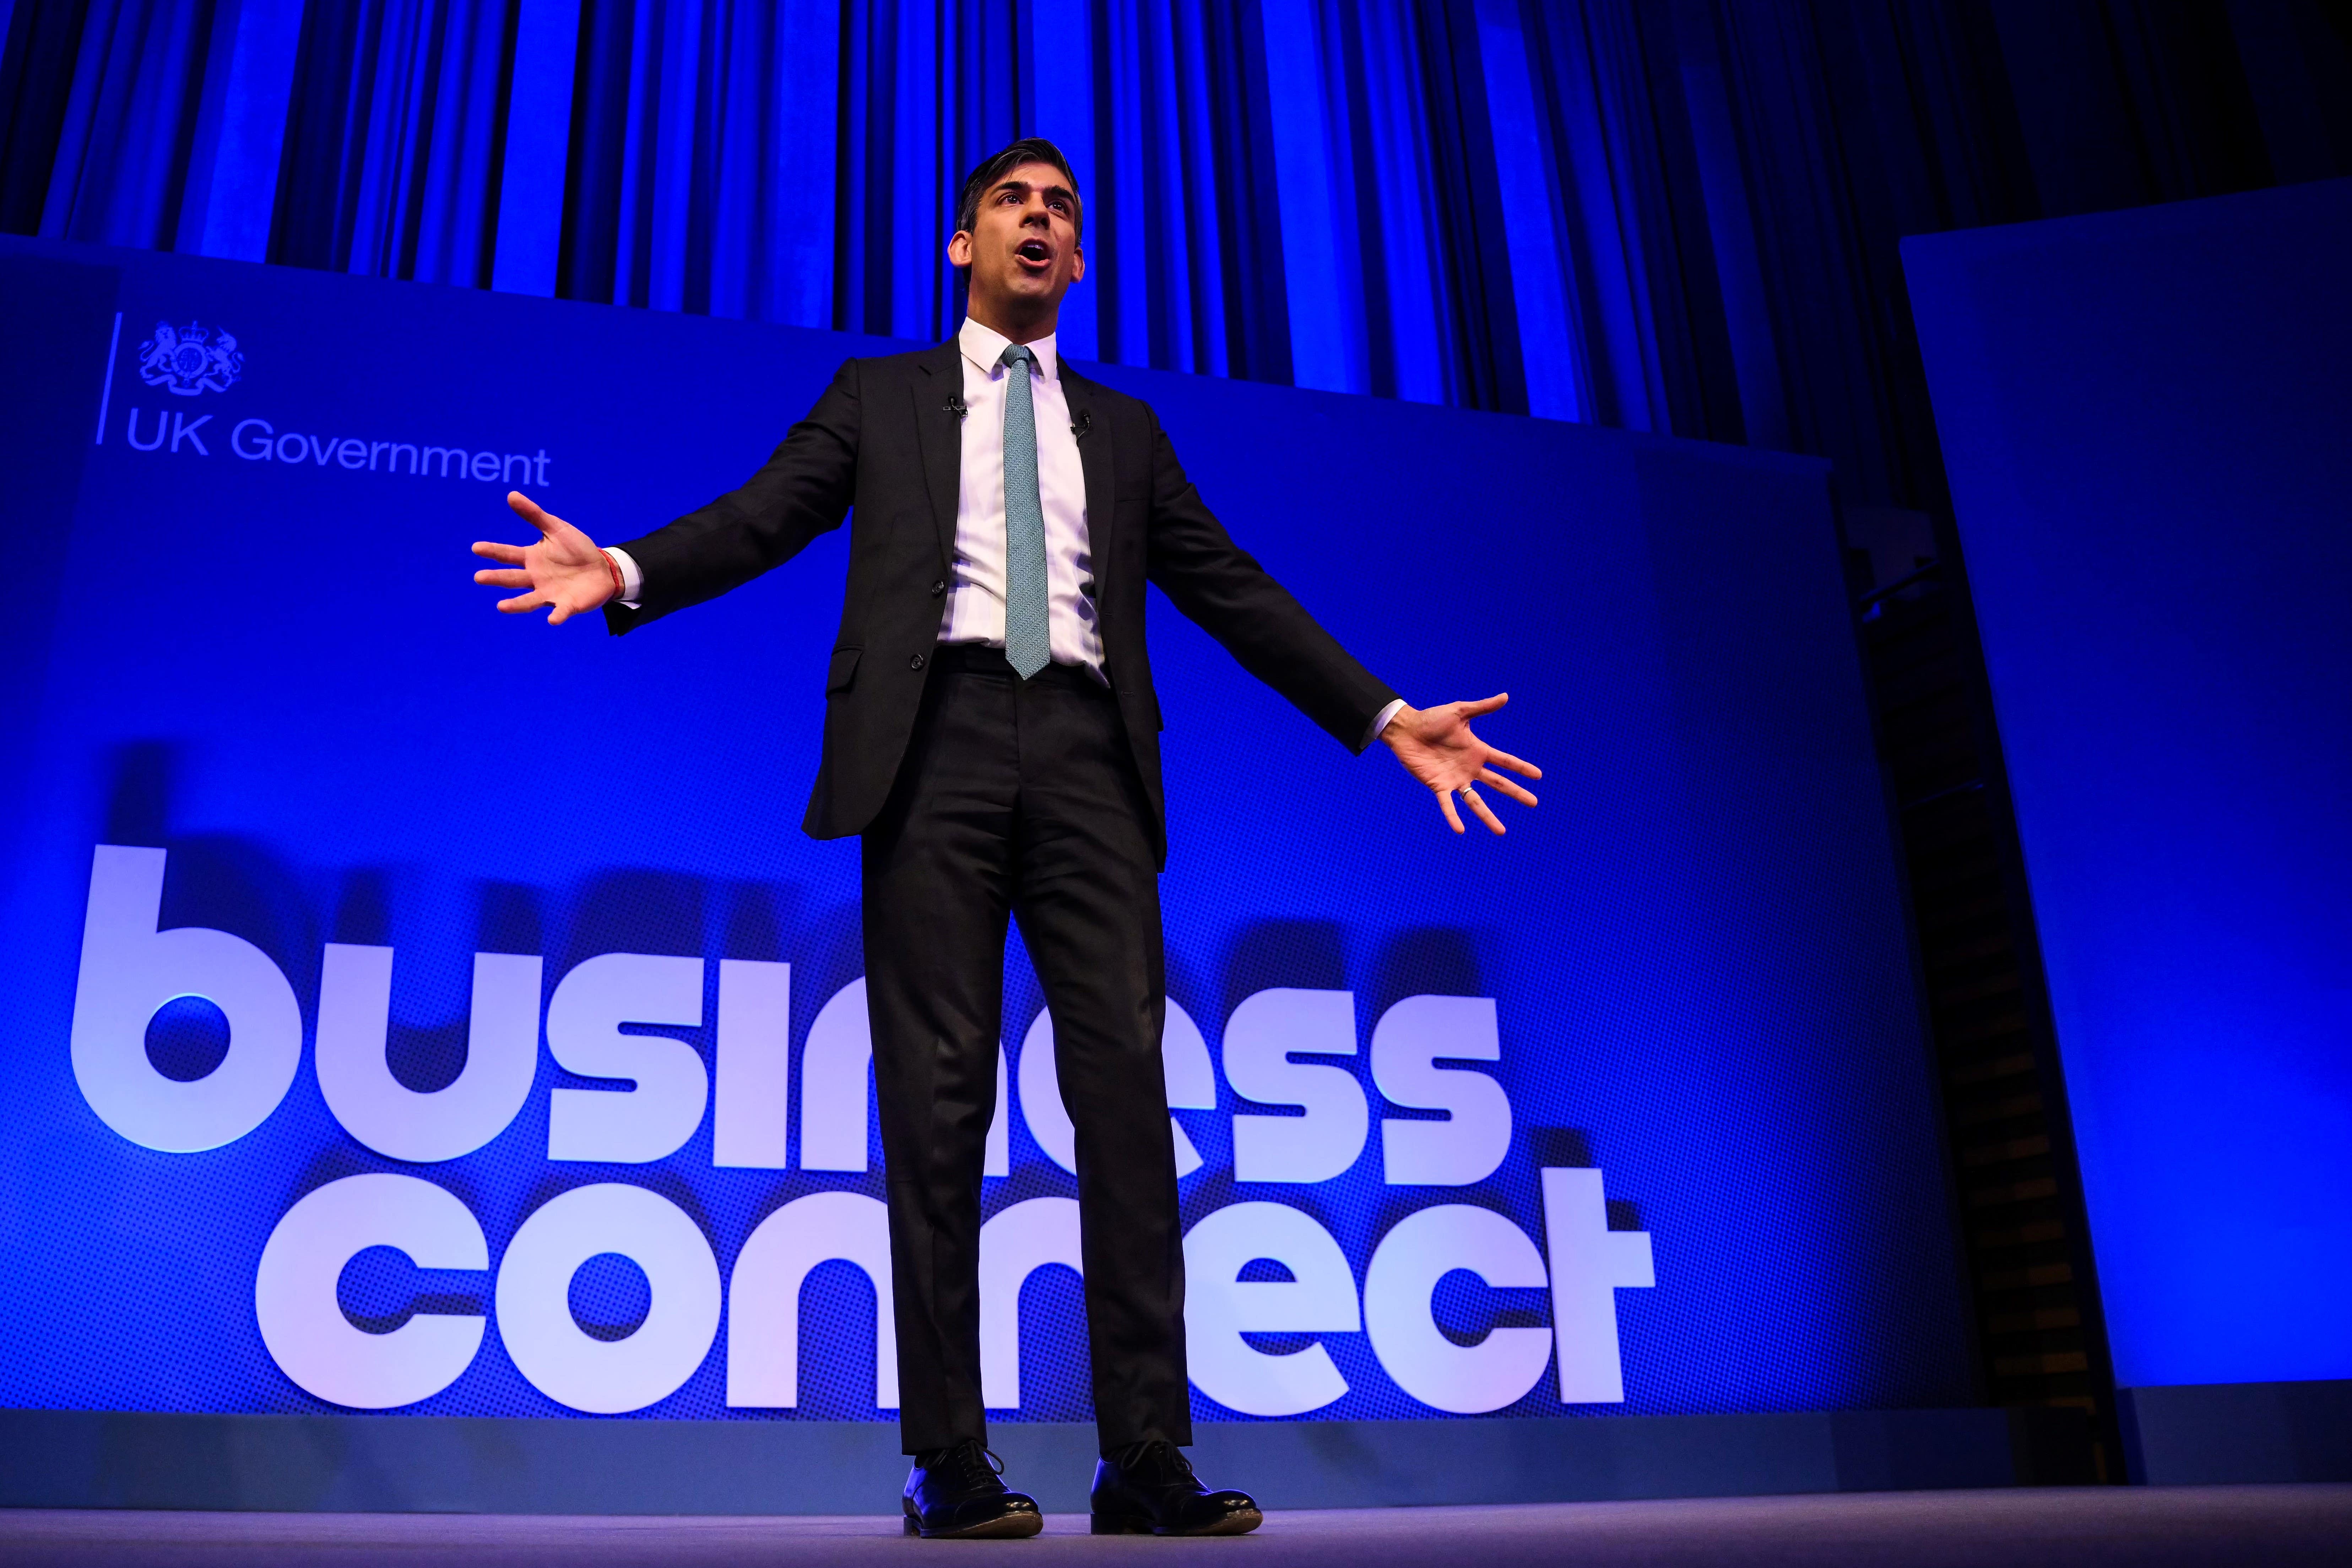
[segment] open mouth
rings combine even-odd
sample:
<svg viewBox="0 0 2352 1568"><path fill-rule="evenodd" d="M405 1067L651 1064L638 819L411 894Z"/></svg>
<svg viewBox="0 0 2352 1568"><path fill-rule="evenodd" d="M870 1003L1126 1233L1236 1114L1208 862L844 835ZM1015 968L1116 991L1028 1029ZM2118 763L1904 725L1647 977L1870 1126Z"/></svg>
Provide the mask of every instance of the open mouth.
<svg viewBox="0 0 2352 1568"><path fill-rule="evenodd" d="M1014 254L1018 259L1029 265L1041 268L1050 264L1052 258L1051 248L1045 241L1034 238L1024 241L1016 247Z"/></svg>

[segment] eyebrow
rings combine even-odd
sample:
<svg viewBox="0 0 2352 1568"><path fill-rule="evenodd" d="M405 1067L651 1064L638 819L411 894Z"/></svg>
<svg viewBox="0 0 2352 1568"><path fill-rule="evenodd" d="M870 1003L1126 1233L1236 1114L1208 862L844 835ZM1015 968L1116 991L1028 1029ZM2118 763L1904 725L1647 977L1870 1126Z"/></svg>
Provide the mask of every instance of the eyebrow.
<svg viewBox="0 0 2352 1568"><path fill-rule="evenodd" d="M1001 182L990 191L991 195L1009 191L1017 191L1025 193L1037 188L1033 186L1027 182L1008 178ZM1075 203L1076 199L1075 192L1064 185L1053 184L1042 188L1042 194L1049 197L1058 195L1068 199Z"/></svg>

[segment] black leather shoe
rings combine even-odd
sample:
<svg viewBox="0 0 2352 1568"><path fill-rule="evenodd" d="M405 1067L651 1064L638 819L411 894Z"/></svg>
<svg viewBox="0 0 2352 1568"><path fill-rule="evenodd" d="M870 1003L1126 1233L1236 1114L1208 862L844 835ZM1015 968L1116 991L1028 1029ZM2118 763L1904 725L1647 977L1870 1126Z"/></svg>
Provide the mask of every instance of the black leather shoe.
<svg viewBox="0 0 2352 1568"><path fill-rule="evenodd" d="M1009 1538L1034 1536L1042 1528L1042 1513L1033 1497L1009 1490L1000 1479L1001 1465L981 1441L970 1438L951 1447L918 1455L902 1495L905 1532L929 1538Z"/></svg>
<svg viewBox="0 0 2352 1568"><path fill-rule="evenodd" d="M1210 1491L1198 1480L1190 1463L1171 1442L1154 1440L1129 1446L1098 1462L1090 1497L1092 1534L1146 1533L1189 1536L1235 1535L1255 1530L1264 1521L1255 1499L1238 1490Z"/></svg>

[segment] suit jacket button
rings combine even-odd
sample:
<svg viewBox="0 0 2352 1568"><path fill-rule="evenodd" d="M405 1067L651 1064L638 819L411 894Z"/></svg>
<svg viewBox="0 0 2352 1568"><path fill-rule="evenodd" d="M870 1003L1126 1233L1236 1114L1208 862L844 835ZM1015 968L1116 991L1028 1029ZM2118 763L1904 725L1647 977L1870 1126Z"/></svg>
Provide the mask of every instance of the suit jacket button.
<svg viewBox="0 0 2352 1568"><path fill-rule="evenodd" d="M938 580L930 584L929 591L931 596L940 596L945 593L947 584L943 580Z"/></svg>
<svg viewBox="0 0 2352 1568"><path fill-rule="evenodd" d="M924 655L919 653L910 656L908 666L910 669L919 671L925 668L926 659Z"/></svg>

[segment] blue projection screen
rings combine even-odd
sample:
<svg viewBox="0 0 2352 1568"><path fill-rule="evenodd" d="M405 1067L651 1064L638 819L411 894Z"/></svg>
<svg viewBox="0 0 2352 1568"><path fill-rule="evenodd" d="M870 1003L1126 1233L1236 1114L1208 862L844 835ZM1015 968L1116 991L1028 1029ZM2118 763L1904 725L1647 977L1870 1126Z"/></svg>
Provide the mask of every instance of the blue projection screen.
<svg viewBox="0 0 2352 1568"><path fill-rule="evenodd" d="M625 539L738 483L848 355L901 347L817 332L176 258L0 241L0 313L17 352L8 460L5 946L11 998L0 1023L0 1405L144 1410L889 1419L894 1408L856 901L856 846L800 836L846 555L844 532L742 591L627 639L495 615L466 545L517 531L499 498L512 484L604 540ZM1182 1162L1196 1406L1203 1420L1784 1411L1966 1404L1970 1382L1929 1081L1884 805L1820 464L1557 424L1104 366L1103 378L1148 398L1232 529L1377 671L1420 701L1512 691L1491 736L1547 767L1542 805L1500 839L1455 837L1384 753L1351 759L1156 601L1171 813L1169 1095ZM1087 1416L1068 1142L1037 985L1017 947L1008 960L1003 1104L985 1183L987 1398L1010 1420ZM1258 1146L1312 1152L1276 1171L1234 1165L1248 1120Z"/></svg>
<svg viewBox="0 0 2352 1568"><path fill-rule="evenodd" d="M1905 250L2027 860L2118 1383L2127 1387L2352 1378L2352 182L2338 181L2146 210L1911 240Z"/></svg>

